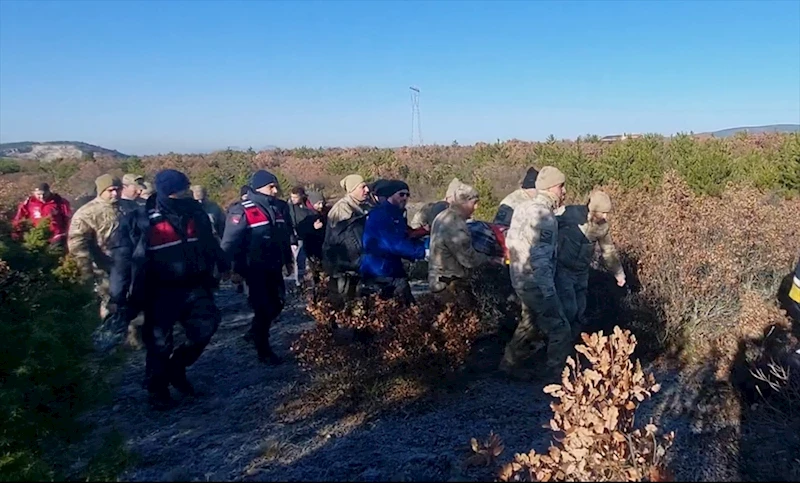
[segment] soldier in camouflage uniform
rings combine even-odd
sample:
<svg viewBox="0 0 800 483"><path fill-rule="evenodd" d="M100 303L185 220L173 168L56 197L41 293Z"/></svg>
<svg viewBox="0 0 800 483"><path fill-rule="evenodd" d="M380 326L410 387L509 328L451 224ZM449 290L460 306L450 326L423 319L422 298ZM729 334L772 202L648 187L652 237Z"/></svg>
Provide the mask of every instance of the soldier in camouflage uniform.
<svg viewBox="0 0 800 483"><path fill-rule="evenodd" d="M98 195L75 212L70 224L67 243L69 252L76 261L84 281L95 283L95 289L100 298L100 314L103 324L95 336L100 350L116 343L114 340L107 340L111 334L105 333L108 325L114 323L111 316L116 312L116 307L110 304L109 283L109 276L112 264L109 242L112 234L119 226L120 216L119 200L122 184L120 180L107 174L97 177L95 183ZM117 337L116 333L111 339Z"/></svg>
<svg viewBox="0 0 800 483"><path fill-rule="evenodd" d="M455 294L468 292L467 282L470 270L478 267L489 261L488 256L475 250L466 220L472 216L478 203L479 194L473 187L459 183L451 196L449 207L438 215L432 222L430 239L429 284L432 293L450 297Z"/></svg>
<svg viewBox="0 0 800 483"><path fill-rule="evenodd" d="M564 173L553 167L543 167L536 181L537 197L516 207L506 239L510 257L510 274L512 285L523 306L522 317L512 339L507 346L499 369L514 376L527 379L533 376L532 371L521 368L521 362L530 355L532 342L536 337L534 322L548 337L546 370L540 375L547 379L558 376L570 351L571 341L570 328L555 287L555 278L558 230L558 225L554 212L562 205L566 193Z"/></svg>
<svg viewBox="0 0 800 483"><path fill-rule="evenodd" d="M409 227L413 229L418 229L426 226L429 230L435 218L442 212L447 209L452 202L455 191L462 184L458 178L454 178L450 183L446 191L444 200L426 203L416 212L409 223Z"/></svg>
<svg viewBox="0 0 800 483"><path fill-rule="evenodd" d="M539 171L532 167L528 169L521 184L521 188L511 193L503 199L494 220L494 224L499 224L508 227L510 226L514 210L522 204L535 198L537 193L535 185Z"/></svg>
<svg viewBox="0 0 800 483"><path fill-rule="evenodd" d="M594 191L587 205L568 205L558 217L558 251L556 277L556 286L566 317L570 324L574 337L578 336L586 323L584 318L585 314L589 272L596 245L599 245L605 266L613 273L619 286L625 286L626 277L610 234L608 217L612 210L612 204L608 195L601 191Z"/></svg>

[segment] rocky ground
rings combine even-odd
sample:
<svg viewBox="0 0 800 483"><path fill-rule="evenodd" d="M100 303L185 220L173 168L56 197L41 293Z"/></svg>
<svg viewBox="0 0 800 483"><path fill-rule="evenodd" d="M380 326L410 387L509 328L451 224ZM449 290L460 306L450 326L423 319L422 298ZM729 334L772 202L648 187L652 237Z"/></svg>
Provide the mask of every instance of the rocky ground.
<svg viewBox="0 0 800 483"><path fill-rule="evenodd" d="M392 407L389 411L370 412L342 410L317 404L307 411L286 409L302 406L313 385L312 376L301 372L288 349L293 338L313 324L305 312L303 301L294 295L272 331L274 345L287 362L277 367L264 366L257 361L253 347L242 339L251 318L244 295L236 294L230 286L222 286L218 300L225 315L222 324L202 358L187 372L200 394L194 398L184 398L176 409L165 413L150 410L141 383L144 367L144 350L133 352L115 379L114 403L87 416L103 430L115 429L124 436L126 446L136 459L119 478L128 481L320 481L425 481L472 481L492 478L495 468L462 468L472 436L484 440L492 430L504 439L506 450L499 460L508 462L516 452L547 449L551 432L542 428L552 414L541 384L508 381L493 370L500 356L501 345L489 342L478 355L484 369L471 373L462 384L433 398ZM647 414L661 415L669 404L670 379L666 377L664 397L659 395L644 409ZM677 443L692 440L689 426L672 417L672 422L680 424ZM687 474L686 479L698 479L698 475Z"/></svg>

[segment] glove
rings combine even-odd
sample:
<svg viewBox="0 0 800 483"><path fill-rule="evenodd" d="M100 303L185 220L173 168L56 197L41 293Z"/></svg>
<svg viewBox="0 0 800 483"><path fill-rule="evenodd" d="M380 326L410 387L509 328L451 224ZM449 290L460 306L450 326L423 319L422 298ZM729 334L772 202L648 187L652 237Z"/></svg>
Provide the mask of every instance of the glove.
<svg viewBox="0 0 800 483"><path fill-rule="evenodd" d="M425 250L424 260L427 261L429 261L430 257L430 250L431 249L427 248Z"/></svg>

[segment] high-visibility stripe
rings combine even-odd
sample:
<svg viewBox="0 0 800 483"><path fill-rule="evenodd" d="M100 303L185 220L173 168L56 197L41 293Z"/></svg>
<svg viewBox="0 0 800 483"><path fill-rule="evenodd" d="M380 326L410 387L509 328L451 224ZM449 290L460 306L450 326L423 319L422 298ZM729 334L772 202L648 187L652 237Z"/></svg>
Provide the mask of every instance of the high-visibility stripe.
<svg viewBox="0 0 800 483"><path fill-rule="evenodd" d="M796 303L800 304L800 279L794 276L793 280L793 284L789 292L789 297Z"/></svg>
<svg viewBox="0 0 800 483"><path fill-rule="evenodd" d="M170 242L155 246L148 247L148 250L158 250L178 245L184 242L182 241L184 240L176 240L178 241ZM197 242L199 238L189 238L185 241L188 242Z"/></svg>
<svg viewBox="0 0 800 483"><path fill-rule="evenodd" d="M266 225L269 224L269 221L263 221L265 222L261 222L250 224L249 227L252 228L253 228Z"/></svg>

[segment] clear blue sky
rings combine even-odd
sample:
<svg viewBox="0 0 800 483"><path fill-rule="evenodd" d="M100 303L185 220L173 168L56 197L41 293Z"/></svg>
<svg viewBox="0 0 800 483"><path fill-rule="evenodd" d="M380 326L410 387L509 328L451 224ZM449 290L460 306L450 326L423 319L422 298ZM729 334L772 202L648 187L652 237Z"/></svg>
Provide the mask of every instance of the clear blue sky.
<svg viewBox="0 0 800 483"><path fill-rule="evenodd" d="M419 85L422 132L424 143L469 143L515 138L533 140L590 133L707 131L745 125L800 123L800 1L562 1L458 2L322 1L88 1L0 0L0 141L80 140L131 153L202 151L229 147L395 145L410 143L411 119L409 85Z"/></svg>

